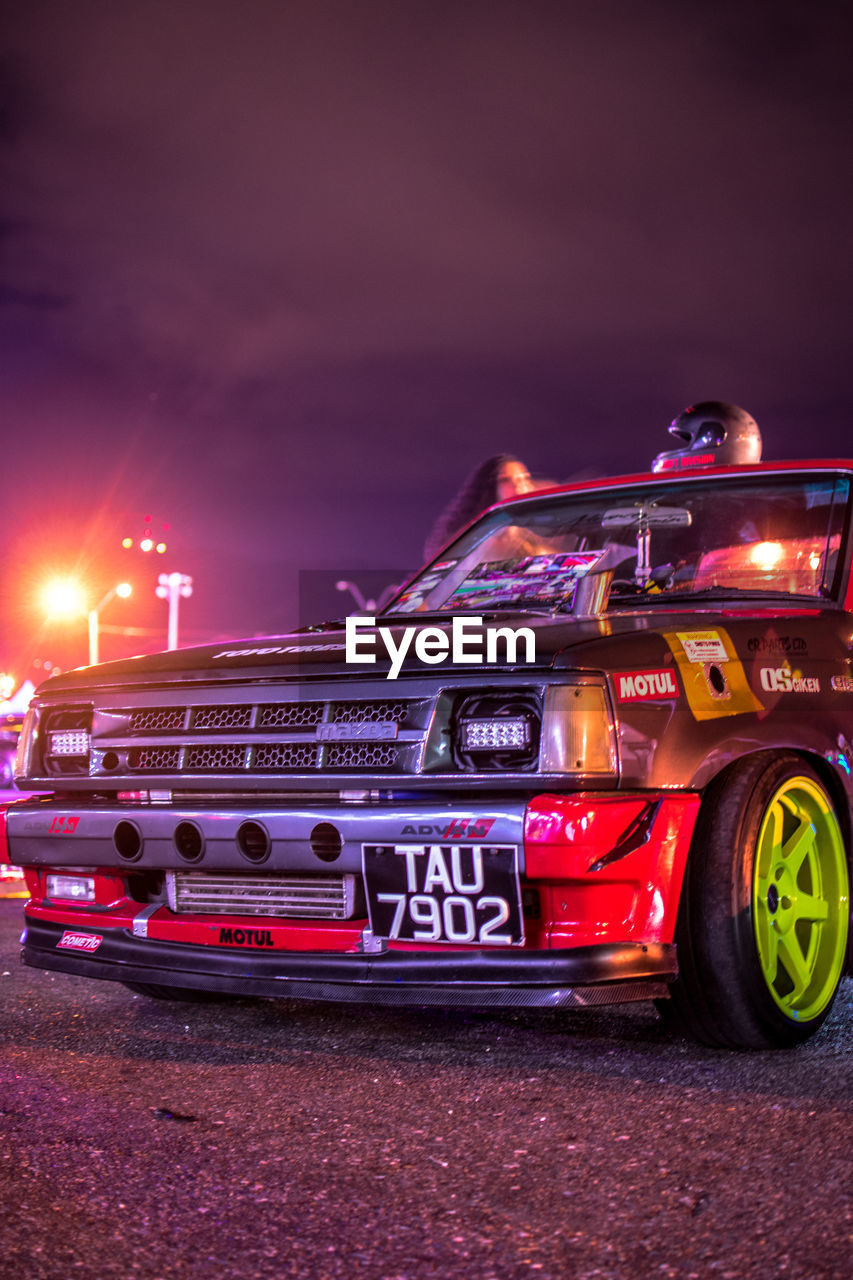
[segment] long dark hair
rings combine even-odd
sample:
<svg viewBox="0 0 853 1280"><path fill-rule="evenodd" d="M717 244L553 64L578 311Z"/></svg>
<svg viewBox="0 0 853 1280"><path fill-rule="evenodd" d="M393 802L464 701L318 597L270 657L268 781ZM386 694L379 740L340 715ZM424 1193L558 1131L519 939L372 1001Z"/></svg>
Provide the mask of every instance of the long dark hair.
<svg viewBox="0 0 853 1280"><path fill-rule="evenodd" d="M425 544L424 553L427 560L431 559L455 534L479 514L498 500L498 482L502 469L508 464L521 462L514 455L502 453L488 458L476 467L466 480L461 488L438 518Z"/></svg>

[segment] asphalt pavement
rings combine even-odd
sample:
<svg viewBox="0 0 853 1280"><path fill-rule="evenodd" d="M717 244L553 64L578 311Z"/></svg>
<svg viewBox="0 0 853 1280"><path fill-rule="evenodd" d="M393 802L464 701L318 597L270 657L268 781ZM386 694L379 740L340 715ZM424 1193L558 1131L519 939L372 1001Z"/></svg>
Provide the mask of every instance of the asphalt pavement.
<svg viewBox="0 0 853 1280"><path fill-rule="evenodd" d="M24 968L17 957L23 902L0 900L0 1249L4 1274L25 1280L301 1277L453 1278L736 1278L776 1276L847 1280L853 1270L853 1203L850 1172L853 1131L853 982L846 981L831 1020L810 1044L793 1052L746 1054L706 1050L670 1037L652 1009L634 1005L591 1014L450 1013L251 1000L203 1005L157 1003L119 986Z"/></svg>

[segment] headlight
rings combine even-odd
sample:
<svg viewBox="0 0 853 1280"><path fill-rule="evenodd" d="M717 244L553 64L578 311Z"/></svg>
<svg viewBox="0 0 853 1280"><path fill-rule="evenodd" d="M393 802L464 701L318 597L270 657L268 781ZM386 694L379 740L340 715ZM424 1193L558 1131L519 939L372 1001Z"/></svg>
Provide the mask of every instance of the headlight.
<svg viewBox="0 0 853 1280"><path fill-rule="evenodd" d="M470 719L463 721L460 726L460 746L464 752L508 749L523 749L529 747L531 739L530 724L526 718L520 716L501 719Z"/></svg>
<svg viewBox="0 0 853 1280"><path fill-rule="evenodd" d="M60 899L90 903L96 901L95 882L94 877L66 874L51 873L46 876L45 884L47 897L54 899Z"/></svg>
<svg viewBox="0 0 853 1280"><path fill-rule="evenodd" d="M537 694L521 691L510 693L488 693L463 696L459 701L453 718L452 737L454 760L458 767L470 772L526 772L535 770L538 759L541 704Z"/></svg>
<svg viewBox="0 0 853 1280"><path fill-rule="evenodd" d="M604 688L599 684L551 685L546 692L541 745L540 770L545 773L614 774L617 770L617 757L614 726L612 722Z"/></svg>
<svg viewBox="0 0 853 1280"><path fill-rule="evenodd" d="M29 708L25 715L21 731L18 738L14 768L14 778L26 778L31 772L31 765L33 749L36 740L39 712L34 708Z"/></svg>
<svg viewBox="0 0 853 1280"><path fill-rule="evenodd" d="M91 707L52 707L43 709L40 727L41 774L53 776L88 776L92 711Z"/></svg>

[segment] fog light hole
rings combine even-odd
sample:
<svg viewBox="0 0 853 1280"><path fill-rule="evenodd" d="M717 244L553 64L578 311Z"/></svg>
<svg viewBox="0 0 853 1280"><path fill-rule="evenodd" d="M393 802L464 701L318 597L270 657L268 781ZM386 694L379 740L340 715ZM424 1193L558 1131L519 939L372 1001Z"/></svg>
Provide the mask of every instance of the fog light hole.
<svg viewBox="0 0 853 1280"><path fill-rule="evenodd" d="M188 862L198 861L204 854L204 837L199 827L193 822L186 820L181 822L176 826L173 837L175 847L180 857Z"/></svg>
<svg viewBox="0 0 853 1280"><path fill-rule="evenodd" d="M309 838L312 851L319 860L329 863L333 862L340 856L343 845L343 839L338 829L332 824L328 822L320 822L313 828Z"/></svg>
<svg viewBox="0 0 853 1280"><path fill-rule="evenodd" d="M259 823L252 821L244 821L239 827L236 834L236 842L240 852L246 859L254 863L264 862L269 856L271 849L271 839L265 828Z"/></svg>
<svg viewBox="0 0 853 1280"><path fill-rule="evenodd" d="M113 842L117 853L124 861L135 861L141 856L143 845L142 835L134 823L127 820L123 820L116 824L113 834Z"/></svg>

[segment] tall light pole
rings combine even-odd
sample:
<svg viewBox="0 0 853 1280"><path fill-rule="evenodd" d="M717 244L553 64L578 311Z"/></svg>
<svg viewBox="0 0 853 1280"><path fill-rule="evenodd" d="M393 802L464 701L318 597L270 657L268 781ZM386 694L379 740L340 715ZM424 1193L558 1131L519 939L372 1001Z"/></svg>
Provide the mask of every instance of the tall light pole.
<svg viewBox="0 0 853 1280"><path fill-rule="evenodd" d="M96 665L99 660L99 616L104 607L116 596L123 598L129 597L132 591L132 586L128 583L120 583L108 591L95 608L88 611L89 661L89 665Z"/></svg>
<svg viewBox="0 0 853 1280"><path fill-rule="evenodd" d="M365 599L358 585L346 580L339 580L335 585L337 590L342 592L349 591L362 612L374 613L384 605L399 589L399 584L393 583L384 588L378 599Z"/></svg>
<svg viewBox="0 0 853 1280"><path fill-rule="evenodd" d="M159 584L155 589L157 597L168 600L169 609L168 620L168 634L167 649L173 650L178 648L178 621L179 601L181 597L187 598L192 595L192 577L176 572L159 575Z"/></svg>
<svg viewBox="0 0 853 1280"><path fill-rule="evenodd" d="M375 599L366 600L357 584L344 580L339 580L335 585L337 590L343 592L349 591L361 611L366 612L375 611L376 607Z"/></svg>

